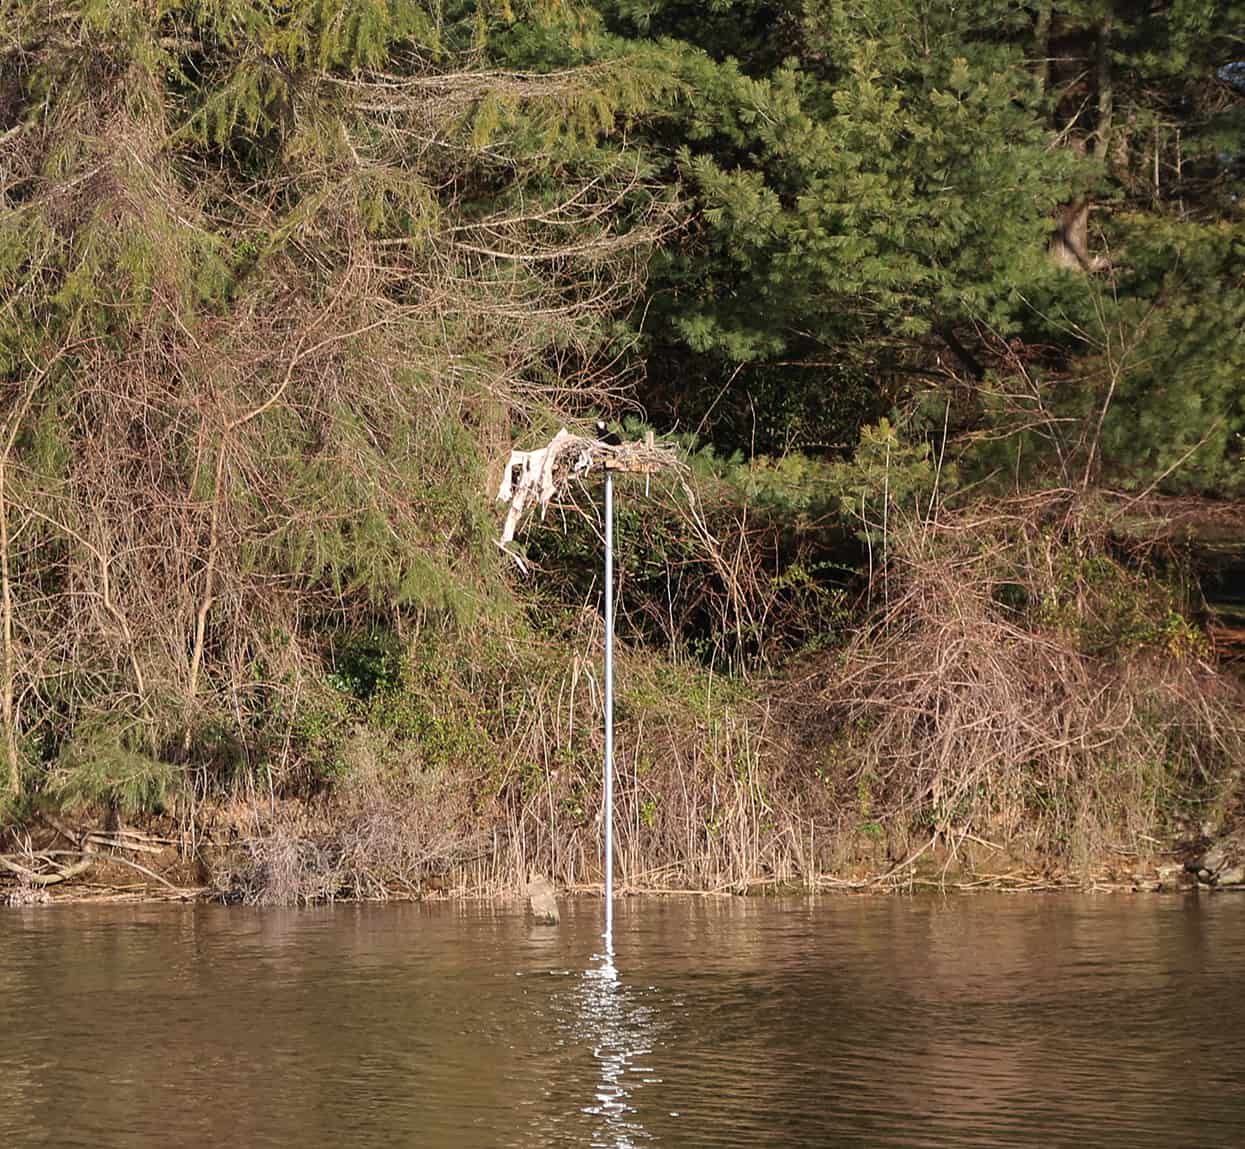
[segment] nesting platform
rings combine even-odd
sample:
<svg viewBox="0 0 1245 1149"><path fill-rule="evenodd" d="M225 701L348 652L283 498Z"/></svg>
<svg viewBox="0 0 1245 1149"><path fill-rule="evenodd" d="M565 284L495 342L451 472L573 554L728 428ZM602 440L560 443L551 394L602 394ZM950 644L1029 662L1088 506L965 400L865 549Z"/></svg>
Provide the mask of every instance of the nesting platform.
<svg viewBox="0 0 1245 1149"><path fill-rule="evenodd" d="M497 500L510 503L498 544L524 569L523 559L508 548L532 503L538 505L543 519L551 500L565 496L574 482L583 480L594 470L608 471L612 474L652 475L670 471L681 473L686 470L672 445L657 443L651 431L643 439L612 444L590 437L575 435L563 427L546 446L526 451L511 451L497 494Z"/></svg>

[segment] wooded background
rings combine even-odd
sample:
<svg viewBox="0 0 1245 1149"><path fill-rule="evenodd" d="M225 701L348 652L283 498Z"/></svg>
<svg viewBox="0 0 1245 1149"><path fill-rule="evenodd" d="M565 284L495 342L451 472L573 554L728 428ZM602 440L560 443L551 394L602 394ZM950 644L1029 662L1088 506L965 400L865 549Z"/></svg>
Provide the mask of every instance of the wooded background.
<svg viewBox="0 0 1245 1149"><path fill-rule="evenodd" d="M476 856L485 837L568 878L592 869L600 593L593 516L569 507L522 540L537 573L524 581L498 551L489 495L505 452L599 417L675 440L691 467L692 502L676 484L624 492L619 526L622 740L630 849L690 881L817 864L799 826L864 841L916 833L1030 836L1056 854L1093 838L1168 832L1242 763L1223 655L1241 632L1245 414L1245 6L1237 2L769 0L428 3L402 0L0 0L0 749L10 820L59 806L170 813L185 825L234 801L275 818L280 803L335 795L337 826L395 808L427 810L404 875Z"/></svg>

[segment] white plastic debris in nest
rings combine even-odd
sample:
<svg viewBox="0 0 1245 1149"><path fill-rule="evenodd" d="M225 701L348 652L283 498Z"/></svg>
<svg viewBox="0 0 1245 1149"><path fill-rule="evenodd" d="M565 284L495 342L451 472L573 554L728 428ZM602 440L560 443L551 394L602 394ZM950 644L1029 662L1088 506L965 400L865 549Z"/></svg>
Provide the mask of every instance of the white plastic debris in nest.
<svg viewBox="0 0 1245 1149"><path fill-rule="evenodd" d="M510 505L498 544L525 571L526 567L521 557L507 548L512 541L525 512L533 501L539 504L542 520L556 492L570 477L585 474L592 466L592 455L588 447L590 442L562 428L545 447L529 451L511 451L497 495L498 501L508 501Z"/></svg>

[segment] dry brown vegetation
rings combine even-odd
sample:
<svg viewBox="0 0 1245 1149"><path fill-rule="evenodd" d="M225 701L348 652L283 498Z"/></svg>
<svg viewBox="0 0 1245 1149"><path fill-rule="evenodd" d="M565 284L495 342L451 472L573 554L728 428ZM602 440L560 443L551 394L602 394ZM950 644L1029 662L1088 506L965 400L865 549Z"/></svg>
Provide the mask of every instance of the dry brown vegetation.
<svg viewBox="0 0 1245 1149"><path fill-rule="evenodd" d="M422 742L402 742L375 728L356 727L343 748L342 780L321 801L245 802L215 811L209 832L224 849L215 852L216 882L227 898L298 903L327 897L409 895L438 890L488 894L520 888L533 868L568 888L592 888L600 876L601 697L599 675L600 620L586 617L571 650L521 638L507 653L477 649L477 672L465 667L442 679L436 715L428 718ZM774 769L782 754L761 711L737 685L692 667L663 666L640 653L623 653L619 666L618 773L616 835L620 881L625 888L734 889L765 881L799 881L809 872L805 789L798 773Z"/></svg>
<svg viewBox="0 0 1245 1149"><path fill-rule="evenodd" d="M1051 498L891 522L887 561L875 574L873 619L842 648L810 657L779 681L747 683L629 649L620 656L616 841L621 889L879 888L958 880L959 863L1024 884L1102 877L1159 856L1188 815L1210 810L1217 780L1230 776L1244 739L1240 685L1214 671L1205 640L1174 607L1173 592L1154 577L1144 553L1118 550L1100 507ZM600 873L600 619L586 610L558 644L517 629L439 650L435 642L380 693L336 748L335 783L308 801L239 779L230 798L200 808L189 851L200 854L221 897L255 903L305 904L339 898L513 891L536 869L568 889L594 889Z"/></svg>
<svg viewBox="0 0 1245 1149"><path fill-rule="evenodd" d="M949 845L983 839L1026 850L1032 856L1087 866L1118 850L1144 857L1169 838L1183 802L1241 758L1245 730L1240 683L1215 671L1204 635L1188 622L1167 584L1155 581L1149 555L1136 545L1130 554L1112 541L1113 519L1099 502L1054 494L895 522L886 567L874 586L879 605L872 623L858 632L835 667L821 673L819 692L836 730L839 779L867 816Z"/></svg>
<svg viewBox="0 0 1245 1149"><path fill-rule="evenodd" d="M1216 784L1241 757L1245 734L1241 684L1215 670L1205 637L1181 612L1171 582L1156 578L1152 546L1120 544L1110 504L1052 496L891 520L886 562L875 572L872 618L841 648L810 657L763 689L629 653L621 661L617 841L621 888L726 890L785 885L820 888L905 886L935 858L933 881L953 880L961 865L1010 870L1014 881L1085 880L1158 858L1187 823L1212 807ZM323 866L308 893L276 880L299 850L326 862L338 893L437 887L476 892L517 888L532 867L570 888L592 887L599 873L599 697L594 676L598 620L587 613L562 658L545 655L505 674L509 719L489 731L489 746L475 761L498 763L441 790L437 773L384 775L373 764L386 756L370 735L351 750L373 765L357 765L298 847L289 842L292 823L246 847L253 858L229 879L244 897L296 900L317 894ZM422 779L420 793L394 788L395 777Z"/></svg>

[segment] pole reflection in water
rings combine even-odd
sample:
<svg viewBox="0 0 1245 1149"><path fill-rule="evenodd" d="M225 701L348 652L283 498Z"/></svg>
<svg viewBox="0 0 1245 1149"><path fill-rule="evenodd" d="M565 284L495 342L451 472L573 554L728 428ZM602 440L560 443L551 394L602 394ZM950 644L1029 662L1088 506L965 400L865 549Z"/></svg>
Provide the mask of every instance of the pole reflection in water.
<svg viewBox="0 0 1245 1149"><path fill-rule="evenodd" d="M581 1111L601 1123L592 1134L592 1145L606 1149L633 1149L637 1144L652 1140L638 1118L632 1095L638 1084L637 1076L652 1070L639 1062L652 1052L653 1017L649 1008L636 1002L633 992L620 982L614 959L612 936L607 932L603 954L595 955L600 964L586 971L580 987L580 1005L578 1021L584 1037L591 1043L599 1071L594 1102Z"/></svg>

